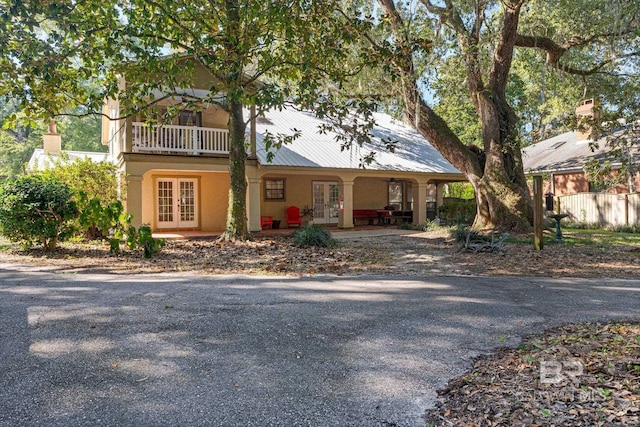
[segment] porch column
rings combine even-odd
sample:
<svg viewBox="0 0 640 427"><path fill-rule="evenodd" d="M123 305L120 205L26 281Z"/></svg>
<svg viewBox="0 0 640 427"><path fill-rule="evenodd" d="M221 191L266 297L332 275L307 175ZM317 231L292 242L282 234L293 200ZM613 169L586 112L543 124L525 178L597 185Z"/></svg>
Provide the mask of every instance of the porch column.
<svg viewBox="0 0 640 427"><path fill-rule="evenodd" d="M438 207L443 205L444 193L444 183L440 182L438 182L436 186L436 206Z"/></svg>
<svg viewBox="0 0 640 427"><path fill-rule="evenodd" d="M133 118L128 116L125 120L125 126L124 145L124 149L123 151L127 153L131 153L132 151L132 140Z"/></svg>
<svg viewBox="0 0 640 427"><path fill-rule="evenodd" d="M142 225L142 205L143 201L142 196L142 183L143 177L136 175L126 175L126 198L123 204L127 213L132 214L132 225L136 227L136 228Z"/></svg>
<svg viewBox="0 0 640 427"><path fill-rule="evenodd" d="M413 206L413 221L414 225L420 225L425 223L427 218L426 210L427 190L428 183L419 183L413 187L414 194L413 197L414 201Z"/></svg>
<svg viewBox="0 0 640 427"><path fill-rule="evenodd" d="M261 212L260 208L261 202L260 190L261 182L261 178L248 178L248 192L247 199L248 221L248 228L250 232L256 232L261 231L260 218Z"/></svg>
<svg viewBox="0 0 640 427"><path fill-rule="evenodd" d="M342 181L340 188L340 197L344 202L344 209L339 213L339 217L338 228L354 228L353 217L353 189L354 181Z"/></svg>

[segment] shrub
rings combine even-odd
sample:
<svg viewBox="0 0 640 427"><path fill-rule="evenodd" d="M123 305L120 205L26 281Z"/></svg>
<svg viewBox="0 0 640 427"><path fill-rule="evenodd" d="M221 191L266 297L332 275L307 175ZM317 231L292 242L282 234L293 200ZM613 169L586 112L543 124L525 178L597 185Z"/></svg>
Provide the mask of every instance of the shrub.
<svg viewBox="0 0 640 427"><path fill-rule="evenodd" d="M72 199L73 193L69 187L56 180L36 175L34 176L26 176L7 181L0 190L0 228L5 236L11 240L23 243L27 247L31 247L36 242L40 242L47 251L55 250L58 241L64 240L70 236L73 230L71 222L77 215L77 208L75 203Z"/></svg>
<svg viewBox="0 0 640 427"><path fill-rule="evenodd" d="M89 158L84 159L77 159L70 163L66 163L59 159L52 168L46 169L36 173L46 178L53 178L67 185L74 190L77 194L84 193L88 201L97 197L102 205L108 205L117 200L117 181L116 176L117 170L114 164L106 162L95 163ZM60 156L65 156L63 151Z"/></svg>
<svg viewBox="0 0 640 427"><path fill-rule="evenodd" d="M120 253L123 241L129 249L142 248L144 258L150 258L164 246L164 239L153 239L151 228L147 225L141 225L137 231L131 224L132 215L125 212L121 201L113 202L107 206L103 206L97 198L92 199L87 202L85 195L81 195L81 200L85 207L79 216L79 224L85 232L85 237L102 238L108 238L110 247L110 253ZM93 236L86 236L92 232Z"/></svg>
<svg viewBox="0 0 640 427"><path fill-rule="evenodd" d="M107 205L103 205L99 198L88 199L85 193L81 192L78 197L78 204L80 212L78 219L78 227L83 233L85 238L90 239L116 238L121 240L129 227L131 222L131 215L126 213L122 204L120 201L114 201ZM113 253L117 251L112 248Z"/></svg>
<svg viewBox="0 0 640 427"><path fill-rule="evenodd" d="M640 233L640 224L627 224L625 225L619 225L611 227L611 231L625 233L632 233L636 234Z"/></svg>
<svg viewBox="0 0 640 427"><path fill-rule="evenodd" d="M398 230L399 229L406 230L417 230L418 228L417 226L409 222L402 222L397 225Z"/></svg>
<svg viewBox="0 0 640 427"><path fill-rule="evenodd" d="M447 224L472 224L476 214L476 205L475 200L449 199L442 205L438 207L438 214L439 218L445 220Z"/></svg>
<svg viewBox="0 0 640 427"><path fill-rule="evenodd" d="M418 228L422 231L430 231L439 230L443 228L439 221L434 219L435 220L430 220L428 219Z"/></svg>
<svg viewBox="0 0 640 427"><path fill-rule="evenodd" d="M150 258L159 251L165 245L164 239L156 239L152 237L152 233L151 228L147 225L140 226L138 231L137 242L138 246L143 249L143 258Z"/></svg>
<svg viewBox="0 0 640 427"><path fill-rule="evenodd" d="M294 242L299 245L304 246L325 247L329 247L333 241L330 232L325 228L318 225L307 225L296 230L293 235Z"/></svg>
<svg viewBox="0 0 640 427"><path fill-rule="evenodd" d="M461 242L463 243L470 240L475 241L488 241L491 239L481 234L481 233L476 230L466 227L460 226L456 226L451 228L450 234L457 242Z"/></svg>

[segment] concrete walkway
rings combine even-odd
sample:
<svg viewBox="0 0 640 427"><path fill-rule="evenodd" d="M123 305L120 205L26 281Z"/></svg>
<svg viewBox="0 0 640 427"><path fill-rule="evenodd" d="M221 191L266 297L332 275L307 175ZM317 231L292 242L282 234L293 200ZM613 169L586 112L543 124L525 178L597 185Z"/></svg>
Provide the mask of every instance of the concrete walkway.
<svg viewBox="0 0 640 427"><path fill-rule="evenodd" d="M401 235L419 232L414 230L399 229L394 226L384 226L366 225L347 229L343 229L332 226L326 227L336 239L358 236L370 236ZM224 231L162 231L153 233L153 237L171 240L206 239L214 239L220 237ZM280 228L278 229L265 229L260 232L253 233L257 236L269 236L292 235L298 228Z"/></svg>
<svg viewBox="0 0 640 427"><path fill-rule="evenodd" d="M434 403L436 390L471 367L473 358L498 346L516 345L523 337L561 323L615 318L640 319L640 281L606 280L562 280L498 277L354 277L279 278L275 277L150 275L82 275L60 274L0 263L0 426L355 426L424 425L423 415Z"/></svg>

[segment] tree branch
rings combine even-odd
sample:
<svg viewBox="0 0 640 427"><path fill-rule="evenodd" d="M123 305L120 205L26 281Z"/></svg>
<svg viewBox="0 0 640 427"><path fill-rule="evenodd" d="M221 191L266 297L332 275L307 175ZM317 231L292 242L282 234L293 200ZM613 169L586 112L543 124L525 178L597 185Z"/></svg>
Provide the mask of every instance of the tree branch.
<svg viewBox="0 0 640 427"><path fill-rule="evenodd" d="M407 118L424 137L452 164L468 176L482 177L482 169L478 157L465 146L442 118L423 101L417 84L413 66L412 53L406 46L411 44L406 38L406 34L402 30L404 26L402 18L395 6L393 0L377 0L381 7L389 19L393 35L400 47L395 55L404 56L398 62L401 76L402 88Z"/></svg>
<svg viewBox="0 0 640 427"><path fill-rule="evenodd" d="M492 66L489 77L488 84L496 93L504 94L505 92L509 74L513 58L513 50L516 42L520 11L521 7L525 0L510 0L506 2L502 28L500 37L493 56Z"/></svg>
<svg viewBox="0 0 640 427"><path fill-rule="evenodd" d="M600 38L595 36L580 42L570 42L561 45L552 40L551 38L542 36L531 36L517 35L515 45L519 47L539 49L544 51L547 55L546 61L551 67L570 74L582 76L587 76L599 73L603 73L602 68L618 60L631 57L640 56L640 51L631 52L602 62L589 69L578 69L561 63L560 60L571 48L585 46L588 39L590 43Z"/></svg>

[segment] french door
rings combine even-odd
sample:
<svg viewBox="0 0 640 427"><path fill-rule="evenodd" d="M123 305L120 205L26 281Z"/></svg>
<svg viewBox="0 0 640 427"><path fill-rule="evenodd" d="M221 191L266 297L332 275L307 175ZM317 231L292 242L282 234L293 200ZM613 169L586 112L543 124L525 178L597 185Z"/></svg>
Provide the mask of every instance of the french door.
<svg viewBox="0 0 640 427"><path fill-rule="evenodd" d="M190 178L158 178L156 181L156 226L158 229L179 228L196 228L198 225L197 210L197 180Z"/></svg>
<svg viewBox="0 0 640 427"><path fill-rule="evenodd" d="M314 223L319 224L329 224L338 223L339 209L339 187L337 182L314 181L312 184L313 186L313 215Z"/></svg>

